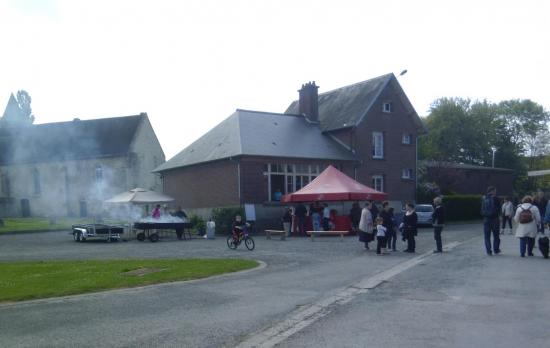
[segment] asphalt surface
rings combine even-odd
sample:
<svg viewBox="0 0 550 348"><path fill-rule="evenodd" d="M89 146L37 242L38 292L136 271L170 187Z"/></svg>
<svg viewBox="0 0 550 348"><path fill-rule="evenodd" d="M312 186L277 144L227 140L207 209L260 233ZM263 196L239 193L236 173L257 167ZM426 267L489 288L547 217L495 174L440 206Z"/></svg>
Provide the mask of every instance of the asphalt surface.
<svg viewBox="0 0 550 348"><path fill-rule="evenodd" d="M178 282L135 289L120 290L62 298L0 305L0 345L10 347L139 347L143 346L234 347L263 331L285 320L298 309L335 294L361 279L367 279L418 256L399 252L377 257L373 251L365 251L355 237L348 237L341 243L338 237L321 237L312 242L304 238L293 238L283 241L256 236L256 249L251 252L241 246L236 250L228 250L224 238L185 241L169 240L159 242L75 243L67 232L49 233L0 236L0 261L68 259L101 259L179 257L240 257L260 260L266 263L266 267L256 271L191 282ZM543 292L549 285L546 277L541 277L538 268L549 266L548 261L541 258L520 259L516 256L517 242L511 235L504 238L504 255L491 258L484 256L480 225L456 225L447 227L444 232L444 244L474 239L444 254L427 257L421 264L395 276L392 280L356 297L348 303L330 308L326 315L281 342L281 346L351 347L409 345L424 346L468 346L468 342L478 342L484 331L503 324L500 330L510 334L512 325L540 341L523 342L547 342L540 325L524 323L530 313L547 321L548 308L539 302L549 299ZM434 245L431 231L427 229L420 233L417 244L418 253L430 251ZM453 325L458 331L443 330L438 323ZM484 303L493 293L497 294L488 307ZM467 333L475 325L480 336ZM523 322L513 309L524 313ZM501 307L494 304L498 300L504 303ZM461 330L465 337L458 339ZM526 284L534 284L522 291ZM456 314L447 315L445 310Z"/></svg>

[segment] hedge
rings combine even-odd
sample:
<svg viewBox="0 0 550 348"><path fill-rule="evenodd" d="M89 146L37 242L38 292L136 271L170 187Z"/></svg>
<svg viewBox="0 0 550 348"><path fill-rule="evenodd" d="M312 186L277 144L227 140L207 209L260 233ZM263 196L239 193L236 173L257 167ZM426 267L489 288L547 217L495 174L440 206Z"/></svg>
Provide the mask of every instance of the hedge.
<svg viewBox="0 0 550 348"><path fill-rule="evenodd" d="M245 217L244 210L242 207L236 207L232 208L217 208L213 209L212 214L212 218L216 225L216 233L227 234L231 233L232 228L232 224L234 220L236 215L241 215L244 221Z"/></svg>
<svg viewBox="0 0 550 348"><path fill-rule="evenodd" d="M481 195L447 195L443 196L443 203L445 210L445 217L447 221L474 220L480 219L481 217L480 210L481 212Z"/></svg>

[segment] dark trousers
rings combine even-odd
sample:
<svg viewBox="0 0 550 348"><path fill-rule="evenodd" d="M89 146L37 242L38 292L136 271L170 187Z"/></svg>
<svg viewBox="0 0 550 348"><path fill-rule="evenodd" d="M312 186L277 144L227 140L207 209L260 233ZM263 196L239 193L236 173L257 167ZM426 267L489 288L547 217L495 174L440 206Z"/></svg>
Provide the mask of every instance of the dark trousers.
<svg viewBox="0 0 550 348"><path fill-rule="evenodd" d="M527 237L521 237L520 240L520 253L522 257L526 255L525 254L526 249L529 256L533 256L533 250L535 242L535 238Z"/></svg>
<svg viewBox="0 0 550 348"><path fill-rule="evenodd" d="M434 238L436 242L436 250L440 252L442 251L442 242L441 235L443 227L444 226L435 226L434 229Z"/></svg>
<svg viewBox="0 0 550 348"><path fill-rule="evenodd" d="M500 247L499 225L498 217L492 218L484 218L484 240L487 254L491 255L493 251L494 253L500 253ZM493 236L493 247L491 250L491 232Z"/></svg>
<svg viewBox="0 0 550 348"><path fill-rule="evenodd" d="M329 224L330 219L328 218L323 218L322 222L323 228L324 231L328 231L330 229Z"/></svg>
<svg viewBox="0 0 550 348"><path fill-rule="evenodd" d="M297 216L297 226L298 232L300 235L304 235L306 234L305 229L305 217L303 216Z"/></svg>
<svg viewBox="0 0 550 348"><path fill-rule="evenodd" d="M385 248L386 244L386 237L384 236L377 236L377 246L376 253L379 254L381 253L381 248Z"/></svg>
<svg viewBox="0 0 550 348"><path fill-rule="evenodd" d="M386 233L387 233L387 238L386 236L387 242L387 248L389 249L396 250L397 233L396 232L394 228L389 228Z"/></svg>
<svg viewBox="0 0 550 348"><path fill-rule="evenodd" d="M409 252L415 252L415 244L416 246L415 240L415 236L413 232L409 232L405 235L407 235L407 247L406 251Z"/></svg>
<svg viewBox="0 0 550 348"><path fill-rule="evenodd" d="M502 229L504 230L506 226L507 221L508 222L509 228L512 229L512 217L506 216L502 216Z"/></svg>

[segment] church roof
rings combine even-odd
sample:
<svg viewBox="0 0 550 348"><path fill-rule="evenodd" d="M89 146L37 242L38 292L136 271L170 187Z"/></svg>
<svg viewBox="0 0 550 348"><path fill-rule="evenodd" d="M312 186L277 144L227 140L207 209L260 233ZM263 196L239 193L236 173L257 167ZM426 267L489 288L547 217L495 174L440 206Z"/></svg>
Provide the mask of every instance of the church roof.
<svg viewBox="0 0 550 348"><path fill-rule="evenodd" d="M0 128L0 164L8 164L35 163L55 161L77 160L121 156L127 155L139 124L147 115L143 113L139 115L88 120L75 119L69 122L61 122L32 125L14 128Z"/></svg>

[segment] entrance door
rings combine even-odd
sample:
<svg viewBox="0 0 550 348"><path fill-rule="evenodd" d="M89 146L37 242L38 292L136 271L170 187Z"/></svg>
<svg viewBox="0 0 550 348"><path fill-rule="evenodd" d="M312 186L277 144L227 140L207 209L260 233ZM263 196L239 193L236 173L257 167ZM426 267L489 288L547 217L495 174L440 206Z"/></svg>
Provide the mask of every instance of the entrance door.
<svg viewBox="0 0 550 348"><path fill-rule="evenodd" d="M30 217L31 215L30 207L30 203L28 199L21 199L21 207L22 217Z"/></svg>

